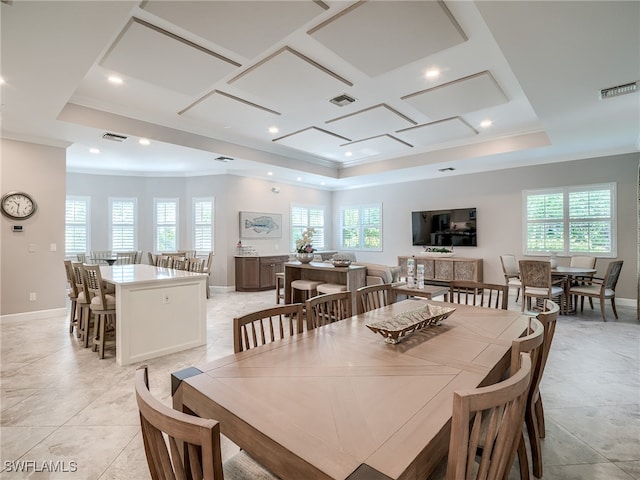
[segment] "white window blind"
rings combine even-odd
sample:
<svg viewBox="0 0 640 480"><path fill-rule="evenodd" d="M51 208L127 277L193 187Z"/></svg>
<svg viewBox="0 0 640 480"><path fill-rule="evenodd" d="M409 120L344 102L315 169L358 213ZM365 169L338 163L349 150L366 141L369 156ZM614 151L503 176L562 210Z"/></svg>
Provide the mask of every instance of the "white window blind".
<svg viewBox="0 0 640 480"><path fill-rule="evenodd" d="M155 247L157 252L169 252L178 250L178 233L177 229L178 221L178 199L154 199L154 204L155 214L154 218L155 228Z"/></svg>
<svg viewBox="0 0 640 480"><path fill-rule="evenodd" d="M340 209L341 249L354 250L363 250L382 251L382 205L377 205L343 207Z"/></svg>
<svg viewBox="0 0 640 480"><path fill-rule="evenodd" d="M197 251L213 251L213 209L214 205L213 198L208 197L206 198L193 198L193 229L194 249Z"/></svg>
<svg viewBox="0 0 640 480"><path fill-rule="evenodd" d="M313 228L314 232L312 242L313 247L317 250L321 250L325 248L325 208L320 206L291 205L291 248L294 252L296 248L296 240L302 237L302 233L308 228Z"/></svg>
<svg viewBox="0 0 640 480"><path fill-rule="evenodd" d="M589 254L605 257L616 257L615 217L616 207L615 183L597 185L568 187L543 190L523 191L525 227L523 237L525 241L524 250L525 254L548 254L552 252L562 255Z"/></svg>
<svg viewBox="0 0 640 480"><path fill-rule="evenodd" d="M65 255L71 255L81 253L85 253L89 251L89 197L81 197L69 196L66 198L65 219Z"/></svg>
<svg viewBox="0 0 640 480"><path fill-rule="evenodd" d="M136 221L137 215L137 202L135 198L126 199L110 198L111 226L111 249L114 251L131 251L137 249Z"/></svg>

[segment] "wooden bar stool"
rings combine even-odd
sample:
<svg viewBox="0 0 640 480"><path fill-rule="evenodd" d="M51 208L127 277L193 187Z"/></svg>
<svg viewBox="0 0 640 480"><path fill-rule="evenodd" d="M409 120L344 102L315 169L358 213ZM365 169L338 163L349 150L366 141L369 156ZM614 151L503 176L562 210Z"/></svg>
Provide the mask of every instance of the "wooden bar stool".
<svg viewBox="0 0 640 480"><path fill-rule="evenodd" d="M325 283L318 286L317 289L318 294L330 294L343 292L347 291L347 286L342 284L337 284Z"/></svg>
<svg viewBox="0 0 640 480"><path fill-rule="evenodd" d="M320 281L307 280L295 280L291 282L291 299L292 303L295 303L295 291L299 290L303 293L303 297L302 302L317 295L317 287L325 282Z"/></svg>
<svg viewBox="0 0 640 480"><path fill-rule="evenodd" d="M284 276L284 272L275 272L276 295L276 304L279 304L281 299L284 301L285 297L284 292L285 281Z"/></svg>

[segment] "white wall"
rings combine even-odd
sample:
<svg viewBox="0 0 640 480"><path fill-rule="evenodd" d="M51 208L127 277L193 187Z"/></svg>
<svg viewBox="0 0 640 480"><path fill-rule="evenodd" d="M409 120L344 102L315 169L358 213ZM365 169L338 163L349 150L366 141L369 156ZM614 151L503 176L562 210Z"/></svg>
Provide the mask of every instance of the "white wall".
<svg viewBox="0 0 640 480"><path fill-rule="evenodd" d="M3 139L0 143L0 190L2 194L14 191L22 191L32 195L38 206L37 211L31 218L17 222L0 215L0 317L28 312L55 310L65 308L66 294L66 277L63 266L65 229L64 224L66 168L65 149ZM24 231L20 233L12 232L11 225L22 225ZM29 292L36 293L36 301L29 301ZM50 251L52 243L58 249L54 252Z"/></svg>
<svg viewBox="0 0 640 480"><path fill-rule="evenodd" d="M499 257L503 253L512 253L522 259L522 190L613 182L617 182L618 230L618 258L625 261L616 293L617 298L636 299L637 260L636 235L638 224L636 205L637 173L640 154L629 154L616 156L496 171L470 175L446 176L440 179L408 182L400 184L336 192L333 197L334 207L383 202L383 252L357 254L358 260L396 265L398 255L418 254L423 249L411 246L411 212L417 210L477 207L478 247L455 247L456 255L484 259L484 281L504 283ZM598 259L597 266L599 275L603 275L610 259ZM334 244L338 242L339 231L334 230ZM568 259L561 259L560 264L568 264Z"/></svg>

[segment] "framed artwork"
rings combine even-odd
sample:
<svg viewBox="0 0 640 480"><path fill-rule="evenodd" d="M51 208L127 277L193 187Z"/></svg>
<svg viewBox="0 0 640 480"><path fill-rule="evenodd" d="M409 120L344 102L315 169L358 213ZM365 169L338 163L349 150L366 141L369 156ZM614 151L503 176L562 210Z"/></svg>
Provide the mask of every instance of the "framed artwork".
<svg viewBox="0 0 640 480"><path fill-rule="evenodd" d="M239 226L240 238L282 238L282 214L249 212L240 212L239 214Z"/></svg>

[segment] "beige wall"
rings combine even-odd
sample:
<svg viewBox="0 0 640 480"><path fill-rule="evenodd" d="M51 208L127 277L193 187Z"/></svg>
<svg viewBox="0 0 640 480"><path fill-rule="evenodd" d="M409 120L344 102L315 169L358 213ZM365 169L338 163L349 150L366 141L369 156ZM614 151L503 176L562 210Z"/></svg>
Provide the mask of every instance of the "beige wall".
<svg viewBox="0 0 640 480"><path fill-rule="evenodd" d="M2 194L12 191L21 191L32 194L39 208L33 217L23 221L12 221L2 215L0 219L0 316L30 312L42 312L65 308L66 295L65 291L66 281L63 264L65 227L64 216L66 188L66 162L65 149L8 140L0 140L0 185ZM12 232L11 225L22 225L25 230L20 233ZM36 301L29 301L29 292L36 293ZM51 252L51 245L56 245L57 251Z"/></svg>

